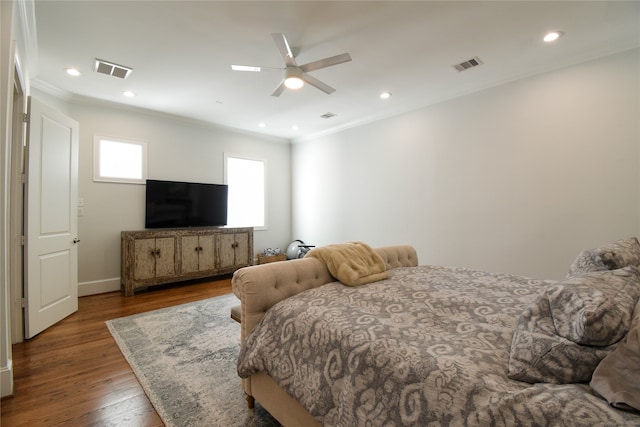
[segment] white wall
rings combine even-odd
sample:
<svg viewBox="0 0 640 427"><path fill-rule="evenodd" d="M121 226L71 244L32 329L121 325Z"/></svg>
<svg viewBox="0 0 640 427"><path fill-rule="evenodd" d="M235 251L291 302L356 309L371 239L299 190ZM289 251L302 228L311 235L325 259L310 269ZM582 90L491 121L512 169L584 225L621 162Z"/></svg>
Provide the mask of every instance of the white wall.
<svg viewBox="0 0 640 427"><path fill-rule="evenodd" d="M180 180L197 182L224 183L223 156L225 152L263 159L267 161L268 207L268 228L254 231L254 249L256 253L267 247L285 247L290 241L290 145L288 140L240 132L221 127L216 127L155 114L112 107L103 103L70 103L69 115L80 124L80 138L79 197L84 198L84 216L80 217L78 227L80 241L78 278L80 295L120 289L120 231L144 229L145 185L93 182L93 133L146 141L148 145L148 178L153 179Z"/></svg>
<svg viewBox="0 0 640 427"><path fill-rule="evenodd" d="M562 278L579 250L640 233L640 61L637 49L543 75L532 77L342 132L295 144L292 149L293 197L293 237L319 245L360 239L374 246L403 243L415 245L421 263L462 266L546 278Z"/></svg>

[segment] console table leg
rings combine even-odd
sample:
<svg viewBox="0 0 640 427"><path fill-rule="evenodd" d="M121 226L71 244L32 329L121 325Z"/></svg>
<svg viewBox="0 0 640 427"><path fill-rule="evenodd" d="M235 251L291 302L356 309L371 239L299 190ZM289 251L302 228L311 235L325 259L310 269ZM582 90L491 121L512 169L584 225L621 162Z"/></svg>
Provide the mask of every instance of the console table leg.
<svg viewBox="0 0 640 427"><path fill-rule="evenodd" d="M255 400L252 395L247 395L246 398L247 403L247 407L250 409L252 409L254 408Z"/></svg>

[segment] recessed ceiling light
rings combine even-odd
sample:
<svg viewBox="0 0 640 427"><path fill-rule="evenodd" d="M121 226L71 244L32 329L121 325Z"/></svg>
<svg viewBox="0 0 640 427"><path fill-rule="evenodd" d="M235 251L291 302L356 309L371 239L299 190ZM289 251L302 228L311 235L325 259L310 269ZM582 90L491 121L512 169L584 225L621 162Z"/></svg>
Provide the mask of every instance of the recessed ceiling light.
<svg viewBox="0 0 640 427"><path fill-rule="evenodd" d="M266 124L261 122L258 126L261 128L266 128Z"/></svg>
<svg viewBox="0 0 640 427"><path fill-rule="evenodd" d="M123 95L130 98L135 97L135 93L131 91L126 91L122 93L124 94Z"/></svg>
<svg viewBox="0 0 640 427"><path fill-rule="evenodd" d="M66 71L67 74L74 77L80 76L80 72L77 69L73 68L67 68Z"/></svg>
<svg viewBox="0 0 640 427"><path fill-rule="evenodd" d="M562 36L564 34L560 31L553 31L555 32L550 32L545 35L543 39L546 42L551 42L556 40Z"/></svg>
<svg viewBox="0 0 640 427"><path fill-rule="evenodd" d="M390 98L392 94L389 92L384 92L379 95L381 99L386 99Z"/></svg>
<svg viewBox="0 0 640 427"><path fill-rule="evenodd" d="M292 130L299 130L299 126L297 125L293 125L292 128Z"/></svg>

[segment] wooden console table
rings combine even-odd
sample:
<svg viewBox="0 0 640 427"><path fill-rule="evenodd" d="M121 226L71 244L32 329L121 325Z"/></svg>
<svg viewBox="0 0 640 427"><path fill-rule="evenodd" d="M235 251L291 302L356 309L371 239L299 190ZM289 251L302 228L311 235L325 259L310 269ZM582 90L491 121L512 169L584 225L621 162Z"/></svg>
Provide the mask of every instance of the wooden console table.
<svg viewBox="0 0 640 427"><path fill-rule="evenodd" d="M253 228L230 228L205 227L189 229L160 229L137 231L121 231L121 280L125 295L130 296L137 290L156 285L227 274L253 263Z"/></svg>

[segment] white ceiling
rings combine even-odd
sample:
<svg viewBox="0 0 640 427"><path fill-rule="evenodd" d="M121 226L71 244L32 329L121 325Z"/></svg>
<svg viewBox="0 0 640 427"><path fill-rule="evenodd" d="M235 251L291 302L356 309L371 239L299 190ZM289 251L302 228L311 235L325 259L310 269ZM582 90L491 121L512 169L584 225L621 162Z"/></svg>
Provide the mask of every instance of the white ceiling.
<svg viewBox="0 0 640 427"><path fill-rule="evenodd" d="M389 116L532 75L640 46L640 2L549 1L511 2L356 1L352 2L312 1L282 2L258 1L47 1L35 1L36 56L29 64L33 87L72 99L92 98L294 140L326 133ZM346 52L354 59L350 62L310 73L336 89L330 96L308 85L298 91L287 90L279 97L270 96L282 78L282 72L272 70L255 73L231 71L230 64L283 67L282 59L270 34L283 32L298 55L298 65ZM130 67L134 70L126 80L92 72L95 57ZM454 71L452 65L478 56L485 64L463 72ZM549 30L562 30L566 35L552 44L542 42L543 35ZM83 75L72 79L63 72L68 67L77 67ZM383 90L394 93L386 102L377 97ZM122 96L126 89L138 94L131 99ZM331 119L320 118L327 111L337 115ZM260 121L268 126L259 129Z"/></svg>

